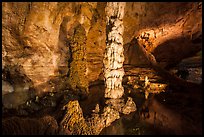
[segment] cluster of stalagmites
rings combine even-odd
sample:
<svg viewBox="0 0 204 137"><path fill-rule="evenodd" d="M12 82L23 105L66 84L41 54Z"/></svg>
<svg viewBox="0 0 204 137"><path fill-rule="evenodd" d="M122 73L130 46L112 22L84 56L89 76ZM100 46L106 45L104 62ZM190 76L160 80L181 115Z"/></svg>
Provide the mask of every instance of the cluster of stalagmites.
<svg viewBox="0 0 204 137"><path fill-rule="evenodd" d="M73 101L71 101L65 106L67 109L66 113L63 119L60 124L62 128L64 131L68 130L70 134L81 135L97 135L106 127L110 126L111 123L116 120L120 118L120 114L128 114L132 112L136 111L136 106L132 99L133 98L128 98L126 104L123 99L110 99L105 102L106 105L101 113L99 113L100 109L98 103L93 111L91 118L84 119L83 113L78 101L77 100Z"/></svg>

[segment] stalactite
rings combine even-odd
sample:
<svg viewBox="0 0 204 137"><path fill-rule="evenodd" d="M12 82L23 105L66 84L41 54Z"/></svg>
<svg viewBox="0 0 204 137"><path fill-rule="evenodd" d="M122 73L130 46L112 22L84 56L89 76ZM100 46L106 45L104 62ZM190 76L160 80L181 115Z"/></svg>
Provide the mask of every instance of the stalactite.
<svg viewBox="0 0 204 137"><path fill-rule="evenodd" d="M122 37L124 29L123 22L124 10L125 6L125 2L108 2L105 11L106 9L107 24L106 31L107 35L106 48L105 54L103 62L104 62L104 73L106 89L105 90L105 98L121 98L124 92L124 89L122 85L122 79L124 75L124 71L123 66L124 59L123 50L124 52L123 45L123 37Z"/></svg>

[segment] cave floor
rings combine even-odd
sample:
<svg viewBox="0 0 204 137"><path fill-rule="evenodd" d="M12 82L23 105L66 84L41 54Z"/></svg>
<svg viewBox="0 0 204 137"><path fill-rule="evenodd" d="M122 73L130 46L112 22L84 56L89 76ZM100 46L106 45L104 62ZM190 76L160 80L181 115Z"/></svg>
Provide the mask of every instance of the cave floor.
<svg viewBox="0 0 204 137"><path fill-rule="evenodd" d="M164 135L168 134L175 135L185 135L189 134L198 135L202 134L202 90L200 87L180 88L175 88L167 87L164 92L156 93L158 94L150 93L147 100L145 98L145 94L139 90L133 88L125 82L124 84L125 93L124 97L132 97L137 107L137 111L132 113L128 115L122 115L121 113L121 118L112 123L110 126L103 129L100 134L103 135ZM63 117L63 113L61 109L65 103L72 99L79 100L80 105L82 109L84 117L89 117L97 104L99 104L102 108L104 105L104 92L105 88L103 82L99 80L96 84L90 87L90 92L89 96L82 99L80 96L73 94L69 90L57 93L50 93L43 97L38 99L36 98L29 102L29 101L17 109L10 109L10 110L3 108L3 120L11 118L16 116L20 118L35 118L39 119L45 116L50 116L55 119L56 122L51 122L56 129ZM54 132L54 134L60 134L55 132ZM39 126L34 124L33 124L35 126ZM56 121L58 124L57 126Z"/></svg>
<svg viewBox="0 0 204 137"><path fill-rule="evenodd" d="M182 135L191 134L195 135L198 134L202 134L202 91L198 89L190 89L181 92L177 91L173 91L168 89L168 91L157 94L150 94L147 100L144 99L144 93L136 91L129 92L125 92L125 95L132 97L137 106L137 111L132 113L128 115L122 115L121 118L112 123L109 127L104 128L100 134L103 135L110 135L114 134L125 135L158 135L171 134ZM3 119L15 116L24 117L31 117L29 118L37 117L39 118L48 115L50 115L56 119L58 124L64 114L56 113L56 107L44 107L43 109L35 110L37 106L33 106L23 110L15 110L3 111ZM90 97L84 100L79 101L80 103L85 117L89 115L94 108L96 103L103 105L103 100L97 93L97 91L105 89L103 85L93 86L92 88L95 93L96 94L92 94L91 99L95 96L94 100L90 101ZM128 91L127 86L124 91ZM103 94L101 92L101 97ZM27 110L27 113L24 112Z"/></svg>

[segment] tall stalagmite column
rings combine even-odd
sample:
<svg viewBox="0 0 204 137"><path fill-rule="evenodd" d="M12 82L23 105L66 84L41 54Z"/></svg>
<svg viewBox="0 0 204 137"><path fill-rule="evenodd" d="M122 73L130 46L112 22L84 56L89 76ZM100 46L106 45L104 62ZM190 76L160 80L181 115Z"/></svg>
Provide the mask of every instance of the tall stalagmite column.
<svg viewBox="0 0 204 137"><path fill-rule="evenodd" d="M124 75L124 71L123 66L124 59L123 50L124 52L123 45L123 38L122 36L124 31L123 20L122 21L124 14L125 2L107 2L106 11L107 24L106 29L106 36L107 34L106 43L106 49L104 59L103 61L104 65L104 73L106 89L105 90L105 98L121 98L124 93L124 89L122 85L122 79Z"/></svg>

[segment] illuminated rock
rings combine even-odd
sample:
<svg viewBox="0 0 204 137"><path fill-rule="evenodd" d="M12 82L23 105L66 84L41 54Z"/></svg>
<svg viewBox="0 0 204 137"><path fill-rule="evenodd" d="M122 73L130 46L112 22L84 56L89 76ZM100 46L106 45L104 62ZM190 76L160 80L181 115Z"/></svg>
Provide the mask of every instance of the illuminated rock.
<svg viewBox="0 0 204 137"><path fill-rule="evenodd" d="M105 98L120 98L124 95L124 90L122 84L122 79L124 75L123 62L124 62L123 47L123 37L122 37L124 29L123 22L123 20L125 4L124 2L108 2L105 11L106 11L107 27L107 38L106 49L103 62L104 62L104 73L106 89L105 90Z"/></svg>

